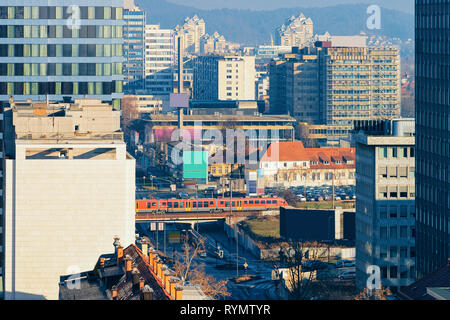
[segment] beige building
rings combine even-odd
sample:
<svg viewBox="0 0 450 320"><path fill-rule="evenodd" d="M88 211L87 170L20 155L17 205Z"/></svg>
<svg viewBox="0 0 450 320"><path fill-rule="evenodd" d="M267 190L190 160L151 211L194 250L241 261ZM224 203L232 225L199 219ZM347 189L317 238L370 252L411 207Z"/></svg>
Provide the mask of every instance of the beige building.
<svg viewBox="0 0 450 320"><path fill-rule="evenodd" d="M262 158L259 164L259 173L258 184L259 188L268 187L314 186L331 185L342 186L355 184L355 150L352 148L305 148L300 140L291 142L280 142L271 144Z"/></svg>
<svg viewBox="0 0 450 320"><path fill-rule="evenodd" d="M256 81L255 56L235 56L210 55L206 56L201 56L194 60L193 100L200 100L208 101L216 100L255 100L255 85Z"/></svg>
<svg viewBox="0 0 450 320"><path fill-rule="evenodd" d="M102 253L109 251L113 236L119 236L124 247L134 243L135 233L134 207L135 195L135 160L127 152L120 126L120 112L98 100L76 99L74 103L55 104L26 102L18 103L13 102L5 111L5 148L4 247L4 257L5 299L58 299L59 280L61 276L89 271Z"/></svg>

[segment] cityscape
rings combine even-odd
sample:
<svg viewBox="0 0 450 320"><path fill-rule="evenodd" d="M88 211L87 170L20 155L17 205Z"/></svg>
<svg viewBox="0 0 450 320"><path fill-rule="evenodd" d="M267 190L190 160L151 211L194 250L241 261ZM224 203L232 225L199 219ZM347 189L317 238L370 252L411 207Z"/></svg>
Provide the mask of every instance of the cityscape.
<svg viewBox="0 0 450 320"><path fill-rule="evenodd" d="M194 304L177 304L176 314L184 316L247 315L274 316L273 301L450 300L450 0L380 1L292 1L228 2L193 0L0 0L0 254L0 300L105 300L198 301ZM198 307L207 301L221 304Z"/></svg>

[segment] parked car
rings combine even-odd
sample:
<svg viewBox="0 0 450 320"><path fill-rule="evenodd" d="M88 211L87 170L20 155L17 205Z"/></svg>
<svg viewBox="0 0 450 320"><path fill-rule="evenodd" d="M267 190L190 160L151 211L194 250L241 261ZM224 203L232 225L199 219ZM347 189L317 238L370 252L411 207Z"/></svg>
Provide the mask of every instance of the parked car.
<svg viewBox="0 0 450 320"><path fill-rule="evenodd" d="M355 279L355 274L356 274L355 270L351 270L349 271L344 271L340 276L339 274L339 279L342 280L348 280Z"/></svg>
<svg viewBox="0 0 450 320"><path fill-rule="evenodd" d="M189 194L186 192L179 192L177 195L178 198L181 199L189 199Z"/></svg>
<svg viewBox="0 0 450 320"><path fill-rule="evenodd" d="M336 262L335 265L338 268L351 267L355 267L355 261L349 260L340 260Z"/></svg>

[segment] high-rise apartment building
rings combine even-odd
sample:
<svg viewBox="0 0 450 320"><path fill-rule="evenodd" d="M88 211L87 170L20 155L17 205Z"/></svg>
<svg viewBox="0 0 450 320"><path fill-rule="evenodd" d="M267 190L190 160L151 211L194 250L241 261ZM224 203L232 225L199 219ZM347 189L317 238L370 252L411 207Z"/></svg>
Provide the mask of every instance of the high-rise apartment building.
<svg viewBox="0 0 450 320"><path fill-rule="evenodd" d="M146 62L145 67L146 85L146 92L153 95L169 95L173 90L174 51L174 43L173 30L169 29L161 29L159 25L147 25L145 29L145 52Z"/></svg>
<svg viewBox="0 0 450 320"><path fill-rule="evenodd" d="M140 10L140 8L135 5L133 0L125 1L125 5L123 15L125 23L123 31L124 41L123 48L123 52L125 60L123 65L124 83L124 93L136 93L136 91L142 91L145 87L145 37L146 15L145 11Z"/></svg>
<svg viewBox="0 0 450 320"><path fill-rule="evenodd" d="M398 49L385 47L332 47L330 42L324 43L315 48L305 48L291 54L285 54L278 59L271 62L270 69L270 109L272 113L288 113L295 117L299 122L306 122L310 124L321 124L335 127L340 126L349 133L349 128L355 120L365 120L392 119L400 116L401 104L400 54Z"/></svg>
<svg viewBox="0 0 450 320"><path fill-rule="evenodd" d="M90 270L102 254L109 251L114 237L118 236L123 246L133 244L135 239L135 160L127 152L120 125L120 111L114 111L111 105L101 103L100 99L75 99L75 103L17 102L11 101L10 106L5 109L5 163L4 178L5 184L3 223L4 240L2 246L5 299L58 299L60 277Z"/></svg>
<svg viewBox="0 0 450 320"><path fill-rule="evenodd" d="M197 57L194 62L193 100L255 100L255 83L256 79L255 60L255 56L231 56L210 55Z"/></svg>
<svg viewBox="0 0 450 320"><path fill-rule="evenodd" d="M302 12L298 17L293 16L286 20L285 24L278 28L276 34L276 40L278 45L285 46L289 46L304 47L310 44L314 36L313 31L313 22L310 18L306 18Z"/></svg>
<svg viewBox="0 0 450 320"><path fill-rule="evenodd" d="M11 95L17 100L45 100L47 95L51 101L62 101L63 97L82 98L86 96L112 102L115 108L120 108L120 100L123 96L122 90L123 76L122 72L123 62L123 0L101 0L93 2L88 0L64 1L63 5L50 1L25 1L3 0L0 7L0 101L7 102Z"/></svg>
<svg viewBox="0 0 450 320"><path fill-rule="evenodd" d="M190 18L186 18L182 26L179 25L175 27L174 32L176 37L182 36L183 42L183 51L193 53L200 53L201 43L201 39L206 33L206 26L204 20L195 15L194 17Z"/></svg>
<svg viewBox="0 0 450 320"><path fill-rule="evenodd" d="M450 32L450 22L449 18L450 0L432 1L416 0L416 102L417 164L417 197L416 201L417 217L417 235L416 239L417 253L417 270L419 278L445 265L450 257L450 140L449 136L450 126L450 89L449 78L450 48L448 44L448 36Z"/></svg>
<svg viewBox="0 0 450 320"><path fill-rule="evenodd" d="M372 129L370 125L361 126L360 131L354 135L356 147L356 282L357 288L361 293L367 286L368 276L374 272L369 267L374 266L380 268L381 283L384 288L389 287L393 292L415 281L415 154L414 119L396 119L391 121L379 122Z"/></svg>

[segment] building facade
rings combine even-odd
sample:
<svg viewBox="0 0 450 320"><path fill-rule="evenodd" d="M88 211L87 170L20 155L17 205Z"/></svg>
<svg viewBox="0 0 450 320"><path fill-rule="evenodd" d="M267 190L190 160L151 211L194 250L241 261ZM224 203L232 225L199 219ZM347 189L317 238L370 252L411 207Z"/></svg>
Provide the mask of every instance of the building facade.
<svg viewBox="0 0 450 320"><path fill-rule="evenodd" d="M325 185L346 186L355 184L355 151L351 148L305 148L302 142L298 141L292 142L280 142L271 144L259 162L258 185L261 188L267 187L272 188L280 187L309 186L321 186Z"/></svg>
<svg viewBox="0 0 450 320"><path fill-rule="evenodd" d="M292 16L291 18L287 19L284 25L277 29L276 36L277 44L283 46L290 46L303 47L311 43L314 35L313 32L314 27L313 22L310 18L306 18L302 12L298 17Z"/></svg>
<svg viewBox="0 0 450 320"><path fill-rule="evenodd" d="M231 56L209 55L197 57L194 62L193 99L206 101L223 100L255 100L255 84L256 80L255 57L249 56Z"/></svg>
<svg viewBox="0 0 450 320"><path fill-rule="evenodd" d="M332 42L318 43L316 48L305 48L291 54L286 54L271 62L270 69L270 112L277 114L288 113L296 118L298 122L305 122L311 125L341 126L347 137L350 133L349 129L355 120L367 120L392 119L400 116L401 110L401 92L400 59L399 49L386 47L334 47Z"/></svg>
<svg viewBox="0 0 450 320"><path fill-rule="evenodd" d="M173 31L170 29L161 29L159 25L147 25L145 29L145 55L146 59L145 70L145 89L148 94L157 95L169 95L173 90L174 51L174 44Z"/></svg>
<svg viewBox="0 0 450 320"><path fill-rule="evenodd" d="M125 5L123 14L125 23L123 31L124 41L123 53L125 58L123 71L124 77L124 90L125 94L132 94L145 89L145 37L146 13L134 5L134 1L127 1Z"/></svg>
<svg viewBox="0 0 450 320"><path fill-rule="evenodd" d="M115 108L120 108L120 100L123 95L123 4L123 0L97 0L94 7L89 0L65 1L63 6L49 5L50 1L21 1L19 6L16 0L4 0L0 7L0 79L0 101L7 101L11 95L17 100L25 100L30 98L34 101L45 100L47 96L52 101L62 101L63 97L82 98L86 96L112 102Z"/></svg>
<svg viewBox="0 0 450 320"><path fill-rule="evenodd" d="M445 265L447 260L450 256L450 170L449 136L450 124L449 73L450 49L446 42L450 29L449 15L450 7L450 0L434 1L416 0L416 121L417 143L417 198L416 202L417 214L417 265L418 277L422 277Z"/></svg>
<svg viewBox="0 0 450 320"><path fill-rule="evenodd" d="M181 36L183 40L182 44L183 46L183 52L196 53L200 53L201 45L201 39L206 33L206 26L204 20L195 15L195 16L191 18L187 17L185 20L183 25L177 25L174 30L175 37Z"/></svg>
<svg viewBox="0 0 450 320"><path fill-rule="evenodd" d="M401 287L410 285L415 279L415 154L414 119L398 119L392 121L391 131L368 130L355 134L356 152L356 287L361 292L367 287L368 271L369 266L379 266L382 286L389 287L392 292L397 292Z"/></svg>
<svg viewBox="0 0 450 320"><path fill-rule="evenodd" d="M83 272L92 268L101 254L109 251L113 237L120 237L122 245L126 246L135 243L135 160L127 152L120 126L120 111L114 111L110 104L102 104L100 99L76 99L74 104L56 104L25 102L12 102L5 112L5 182L4 215L3 219L4 243L2 252L4 256L4 281L5 299L58 299L60 276Z"/></svg>

